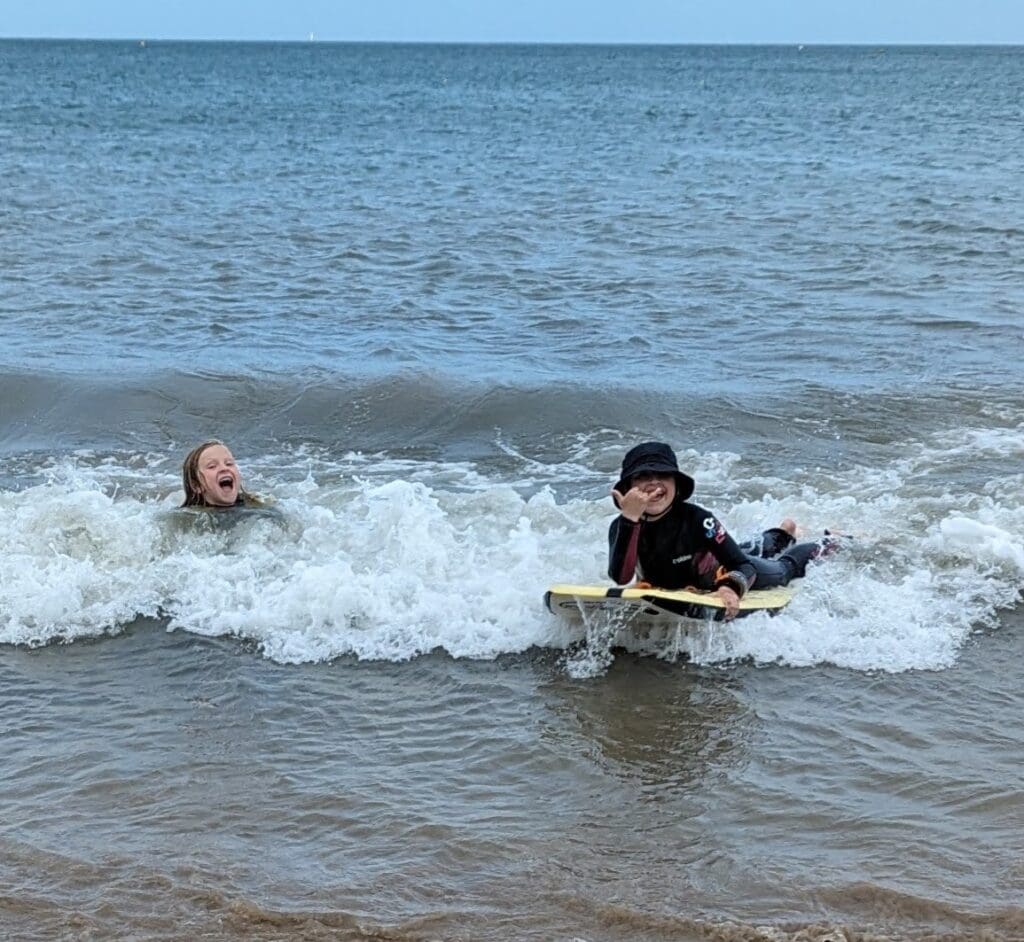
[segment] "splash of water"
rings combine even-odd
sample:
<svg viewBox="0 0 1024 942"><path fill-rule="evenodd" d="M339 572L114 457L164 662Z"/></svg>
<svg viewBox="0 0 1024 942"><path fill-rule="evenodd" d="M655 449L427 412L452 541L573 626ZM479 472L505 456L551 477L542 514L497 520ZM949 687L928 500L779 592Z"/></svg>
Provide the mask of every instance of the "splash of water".
<svg viewBox="0 0 1024 942"><path fill-rule="evenodd" d="M763 494L758 500L734 500L722 516L737 535L755 531L785 515L799 517L812 532L839 522L859 536L850 549L810 571L794 601L784 612L657 637L611 625L582 631L545 612L543 591L552 581L603 582L609 507L604 500L558 499L550 485L560 478L557 465L513 481L491 479L470 464L396 462L354 455L332 460L309 454L276 455L258 462L254 490L281 490L282 519L246 518L233 527L214 527L176 508L176 474L150 470L144 456L79 456L47 465L30 488L0 494L0 642L40 645L117 632L139 615L164 618L170 628L214 636L235 636L256 643L266 656L282 662L323 661L343 655L400 661L439 648L456 657L490 658L536 646L568 650L565 666L576 677L603 672L616 644L705 664L740 660L805 666L827 662L862 671L948 668L971 632L996 625L1000 609L1016 604L1024 563L1024 507L1015 488L999 482L968 499L931 486L952 459L946 442L935 442L882 469L850 467L840 474L812 472L791 481L746 475L734 455L686 456L712 495L716 488ZM1019 447L1019 440L990 440L993 448Z"/></svg>

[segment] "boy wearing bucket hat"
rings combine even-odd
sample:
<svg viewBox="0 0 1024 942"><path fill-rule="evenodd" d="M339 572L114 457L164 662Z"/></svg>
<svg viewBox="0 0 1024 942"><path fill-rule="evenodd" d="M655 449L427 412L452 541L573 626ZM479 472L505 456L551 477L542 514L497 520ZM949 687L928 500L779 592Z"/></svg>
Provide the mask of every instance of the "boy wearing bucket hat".
<svg viewBox="0 0 1024 942"><path fill-rule="evenodd" d="M781 586L805 574L807 563L822 552L823 543L796 544L792 533L780 527L766 531L756 545L739 546L713 514L688 500L694 489L694 479L679 470L675 454L668 444L647 441L629 450L623 461L620 477L611 494L621 514L612 522L609 533L609 576L618 584L625 584L635 577L666 590L690 587L717 591L726 608L726 619L736 616L740 599L751 587L765 588Z"/></svg>

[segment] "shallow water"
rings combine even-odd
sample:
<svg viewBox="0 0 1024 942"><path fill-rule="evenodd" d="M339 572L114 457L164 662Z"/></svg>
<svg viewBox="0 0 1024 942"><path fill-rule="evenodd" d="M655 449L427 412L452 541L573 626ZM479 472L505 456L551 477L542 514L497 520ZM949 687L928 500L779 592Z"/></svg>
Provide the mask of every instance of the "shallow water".
<svg viewBox="0 0 1024 942"><path fill-rule="evenodd" d="M1021 641L1024 240L1018 118L1019 50L392 46L0 42L0 171L8 185L0 213L0 670L5 775L0 790L0 925L11 938L694 939L1022 938ZM696 498L741 538L792 515L812 534L836 526L855 535L851 548L811 571L784 613L639 639L600 622L574 630L542 609L548 583L604 581L609 490L625 448L646 437L670 441L697 482ZM180 458L210 434L229 440L252 491L273 498L281 518L251 516L228 528L180 511Z"/></svg>
<svg viewBox="0 0 1024 942"><path fill-rule="evenodd" d="M3 666L4 714L12 719L6 741L5 916L13 931L107 937L128 927L147 938L274 938L278 935L405 938L752 938L755 926L775 925L782 939L813 925L812 939L843 928L901 937L1019 936L1024 927L1018 834L1024 822L1019 780L1021 682L1018 617L1009 628L976 637L953 669L900 674L742 665L697 668L622 653L601 677L574 681L556 653L536 650L491 661L453 660L440 652L403 664L345 661L299 667L276 664L244 646L139 622L116 639L6 653Z"/></svg>

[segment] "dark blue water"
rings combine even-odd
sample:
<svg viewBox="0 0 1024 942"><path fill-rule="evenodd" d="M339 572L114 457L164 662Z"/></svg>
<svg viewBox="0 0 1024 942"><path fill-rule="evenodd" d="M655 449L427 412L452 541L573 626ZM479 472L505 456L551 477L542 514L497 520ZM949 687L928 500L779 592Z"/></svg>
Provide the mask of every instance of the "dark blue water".
<svg viewBox="0 0 1024 942"><path fill-rule="evenodd" d="M18 937L522 939L751 939L767 925L773 939L1021 937L1021 721L1024 405L1024 168L1020 143L1024 63L1018 48L436 46L3 41L0 48L0 682L4 692L6 784L0 787L0 925ZM811 574L782 615L611 651L607 632L582 637L542 609L548 583L603 581L610 488L625 448L643 438L670 440L708 505L740 536L795 516L811 533L836 525L857 535L853 549ZM183 454L212 434L232 445L249 488L277 501L284 524L251 521L223 533L186 527L176 514Z"/></svg>
<svg viewBox="0 0 1024 942"><path fill-rule="evenodd" d="M963 382L1013 387L1020 375L999 351L1019 351L1022 272L1019 119L1022 94L1017 49L487 47L6 42L2 48L2 171L6 192L0 226L6 364L11 368L116 374L207 369L233 374L309 372L348 377L420 371L481 381L633 388L639 376L675 392L685 371L688 389L770 391L780 377L871 390Z"/></svg>

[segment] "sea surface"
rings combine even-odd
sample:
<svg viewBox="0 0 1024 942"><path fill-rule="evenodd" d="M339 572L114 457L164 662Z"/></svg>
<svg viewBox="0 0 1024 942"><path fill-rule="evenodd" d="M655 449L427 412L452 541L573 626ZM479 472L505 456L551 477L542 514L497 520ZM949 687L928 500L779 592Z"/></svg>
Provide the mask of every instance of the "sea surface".
<svg viewBox="0 0 1024 942"><path fill-rule="evenodd" d="M843 942L1024 939L1024 53L1020 48L474 46L0 41L0 937L5 939ZM740 539L792 516L810 536L835 527L854 535L847 550L811 570L784 613L646 634L597 615L583 626L556 619L542 605L551 582L604 582L611 487L626 448L648 438L671 442L705 505ZM240 515L227 527L179 510L184 453L211 436L233 448L249 489L272 500L281 515Z"/></svg>

